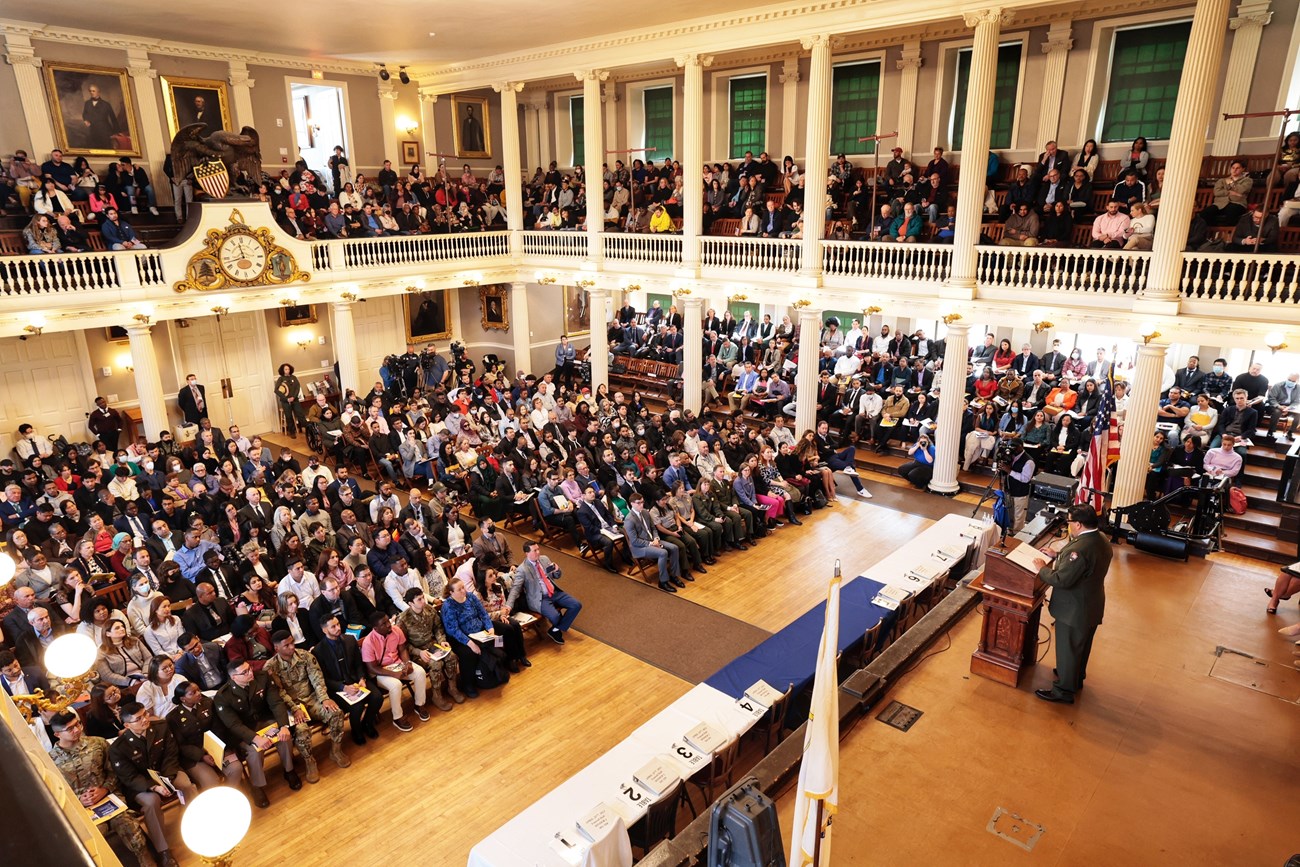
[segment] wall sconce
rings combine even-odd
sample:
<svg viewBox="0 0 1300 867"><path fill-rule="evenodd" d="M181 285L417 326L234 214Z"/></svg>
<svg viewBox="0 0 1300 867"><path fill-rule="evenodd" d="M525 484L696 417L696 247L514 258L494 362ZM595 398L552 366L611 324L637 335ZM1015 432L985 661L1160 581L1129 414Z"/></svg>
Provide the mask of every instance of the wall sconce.
<svg viewBox="0 0 1300 867"><path fill-rule="evenodd" d="M1033 323L1033 329L1034 333L1040 333L1054 327L1054 323L1047 321L1043 321L1039 322Z"/></svg>
<svg viewBox="0 0 1300 867"><path fill-rule="evenodd" d="M535 282L541 285L552 285L558 282L558 277L552 274L542 272L538 272L535 276Z"/></svg>
<svg viewBox="0 0 1300 867"><path fill-rule="evenodd" d="M144 313L137 313L131 318L136 322L146 326L150 324L151 316Z"/></svg>
<svg viewBox="0 0 1300 867"><path fill-rule="evenodd" d="M420 287L413 285L408 286L404 287L404 291L414 294L423 290Z"/></svg>
<svg viewBox="0 0 1300 867"><path fill-rule="evenodd" d="M625 286L623 291L628 292L636 292L641 290L641 285L637 283L630 283Z"/></svg>
<svg viewBox="0 0 1300 867"><path fill-rule="evenodd" d="M1283 334L1275 331L1267 334L1264 339L1265 345L1269 347L1274 354L1279 350L1286 349L1288 345L1286 342Z"/></svg>
<svg viewBox="0 0 1300 867"><path fill-rule="evenodd" d="M468 275L462 279L462 285L467 287L480 285L481 280L480 276L475 275Z"/></svg>
<svg viewBox="0 0 1300 867"><path fill-rule="evenodd" d="M130 372L134 372L133 359L130 353L123 353L118 355L116 360L118 366Z"/></svg>
<svg viewBox="0 0 1300 867"><path fill-rule="evenodd" d="M864 316L869 317L875 314L883 312L881 307L872 305L863 309Z"/></svg>
<svg viewBox="0 0 1300 867"><path fill-rule="evenodd" d="M210 308L211 312L220 317L229 314L230 310L228 306L217 305Z"/></svg>
<svg viewBox="0 0 1300 867"><path fill-rule="evenodd" d="M793 301L791 305L795 310L801 310L811 306L812 302L806 299L801 298Z"/></svg>
<svg viewBox="0 0 1300 867"><path fill-rule="evenodd" d="M43 326L34 324L29 324L23 327L23 331L34 336L40 336L43 331Z"/></svg>
<svg viewBox="0 0 1300 867"><path fill-rule="evenodd" d="M693 293L692 289L688 287L680 287L673 290L672 294L674 297L683 299L691 297Z"/></svg>
<svg viewBox="0 0 1300 867"><path fill-rule="evenodd" d="M1140 334L1144 345L1148 345L1154 339L1161 336L1156 326L1152 323L1143 323L1140 327Z"/></svg>
<svg viewBox="0 0 1300 867"><path fill-rule="evenodd" d="M579 277L576 281L575 286L585 289L589 289L595 286L597 282L593 279L588 277Z"/></svg>
<svg viewBox="0 0 1300 867"><path fill-rule="evenodd" d="M294 306L298 303L298 299L295 297L287 297L278 300L278 302L281 306L286 307Z"/></svg>
<svg viewBox="0 0 1300 867"><path fill-rule="evenodd" d="M950 313L943 316L942 320L945 325L950 325L962 319L961 313Z"/></svg>
<svg viewBox="0 0 1300 867"><path fill-rule="evenodd" d="M413 136L419 128L419 124L413 119L404 116L398 120L398 128L408 136Z"/></svg>
<svg viewBox="0 0 1300 867"><path fill-rule="evenodd" d="M305 351L314 339L312 333L306 330L300 330L294 333L292 339L301 350Z"/></svg>
<svg viewBox="0 0 1300 867"><path fill-rule="evenodd" d="M738 293L729 297L728 300L730 302L743 302L747 300L747 295L743 293Z"/></svg>
<svg viewBox="0 0 1300 867"><path fill-rule="evenodd" d="M341 300L351 303L356 302L359 297L356 293L350 291L346 291L340 294Z"/></svg>

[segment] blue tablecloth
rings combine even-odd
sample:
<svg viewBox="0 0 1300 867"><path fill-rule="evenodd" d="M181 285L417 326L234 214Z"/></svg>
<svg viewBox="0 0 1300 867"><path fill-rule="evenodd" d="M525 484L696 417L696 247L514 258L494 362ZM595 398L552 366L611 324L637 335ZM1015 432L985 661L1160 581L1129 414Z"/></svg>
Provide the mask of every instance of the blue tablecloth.
<svg viewBox="0 0 1300 867"><path fill-rule="evenodd" d="M792 683L796 695L812 681L825 617L825 600L763 642L725 666L707 680L707 684L735 698L742 697L746 689L760 679L781 692ZM870 602L884 584L859 576L841 586L840 603L839 650L843 650L862 638L868 628L883 620L894 617L894 613Z"/></svg>

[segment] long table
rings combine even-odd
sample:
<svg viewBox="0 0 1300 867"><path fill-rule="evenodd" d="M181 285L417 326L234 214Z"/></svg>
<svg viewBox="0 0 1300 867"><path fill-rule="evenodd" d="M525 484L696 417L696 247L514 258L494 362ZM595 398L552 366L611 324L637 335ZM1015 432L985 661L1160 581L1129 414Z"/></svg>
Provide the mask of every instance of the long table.
<svg viewBox="0 0 1300 867"><path fill-rule="evenodd" d="M681 736L699 722L709 722L731 737L741 737L763 715L761 709L745 710L744 691L760 678L781 691L790 682L797 688L811 680L824 616L824 600L782 630L696 686L628 735L625 739L501 826L470 850L468 867L571 867L580 863L582 855L557 840L557 831L573 844L582 841L574 822L602 800L617 806L625 788L634 787L632 775L655 757L672 758L685 778L707 761L707 757L682 758L677 746L691 752ZM894 613L870 602L883 586L916 589L907 574L922 562L935 562L931 553L947 545L975 546L977 565L996 537L996 527L957 515L948 515L841 587L841 643L843 647L860 637L868 626Z"/></svg>

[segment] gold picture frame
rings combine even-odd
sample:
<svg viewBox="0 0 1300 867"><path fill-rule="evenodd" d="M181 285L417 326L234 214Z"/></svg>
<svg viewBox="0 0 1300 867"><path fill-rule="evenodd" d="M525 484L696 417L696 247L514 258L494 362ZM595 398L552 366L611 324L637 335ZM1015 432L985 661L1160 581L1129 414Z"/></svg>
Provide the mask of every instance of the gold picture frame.
<svg viewBox="0 0 1300 867"><path fill-rule="evenodd" d="M418 344L450 338L452 334L452 328L450 322L449 298L446 288L409 293L403 296L403 308L407 343Z"/></svg>
<svg viewBox="0 0 1300 867"><path fill-rule="evenodd" d="M403 166L408 167L413 165L417 165L421 162L420 155L420 143L417 141L405 140L400 143L401 162Z"/></svg>
<svg viewBox="0 0 1300 867"><path fill-rule="evenodd" d="M67 156L141 157L140 139L128 73L125 69L61 63L48 61L43 64L56 146Z"/></svg>
<svg viewBox="0 0 1300 867"><path fill-rule="evenodd" d="M455 152L460 159L491 159L491 141L490 106L487 98L452 95L451 100L453 119L453 140Z"/></svg>
<svg viewBox="0 0 1300 867"><path fill-rule="evenodd" d="M114 343L129 343L129 336L124 326L108 326L104 329L106 341Z"/></svg>
<svg viewBox="0 0 1300 867"><path fill-rule="evenodd" d="M589 334L591 330L591 311L588 292L580 287L563 285L563 306L564 316L562 333L569 338Z"/></svg>
<svg viewBox="0 0 1300 867"><path fill-rule="evenodd" d="M298 305L282 306L279 310L279 325L283 328L318 323L317 305L310 304L308 305Z"/></svg>
<svg viewBox="0 0 1300 867"><path fill-rule="evenodd" d="M207 128L204 135L220 130L232 130L233 126L225 81L198 79L164 76L160 78L170 141L183 127L196 123L203 123ZM202 105L197 104L198 99L203 99Z"/></svg>
<svg viewBox="0 0 1300 867"><path fill-rule="evenodd" d="M509 298L506 284L492 284L485 286L481 286L479 290L481 310L482 326L483 330L494 330L509 331Z"/></svg>

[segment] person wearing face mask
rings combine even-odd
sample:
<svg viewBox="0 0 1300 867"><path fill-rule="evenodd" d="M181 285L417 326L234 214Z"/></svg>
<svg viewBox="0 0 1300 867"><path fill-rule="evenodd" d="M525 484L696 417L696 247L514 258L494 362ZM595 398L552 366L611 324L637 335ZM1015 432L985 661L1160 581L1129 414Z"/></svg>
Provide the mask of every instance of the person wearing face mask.
<svg viewBox="0 0 1300 867"><path fill-rule="evenodd" d="M1077 504L1069 508L1068 543L1056 551L1044 551L1046 557L1034 559L1039 579L1053 588L1048 609L1055 621L1057 663L1051 688L1035 690L1035 695L1044 701L1073 704L1076 695L1082 688L1096 630L1103 620L1105 605L1105 582L1112 556L1111 544L1098 530L1099 518L1090 506Z"/></svg>
<svg viewBox="0 0 1300 867"><path fill-rule="evenodd" d="M1227 361L1223 358L1215 358L1210 374L1206 374L1202 388L1219 410L1232 403L1233 378L1227 371Z"/></svg>
<svg viewBox="0 0 1300 867"><path fill-rule="evenodd" d="M1062 378L1067 385L1072 387L1087 375L1087 364L1082 361L1082 353L1080 349L1074 348L1062 367Z"/></svg>

